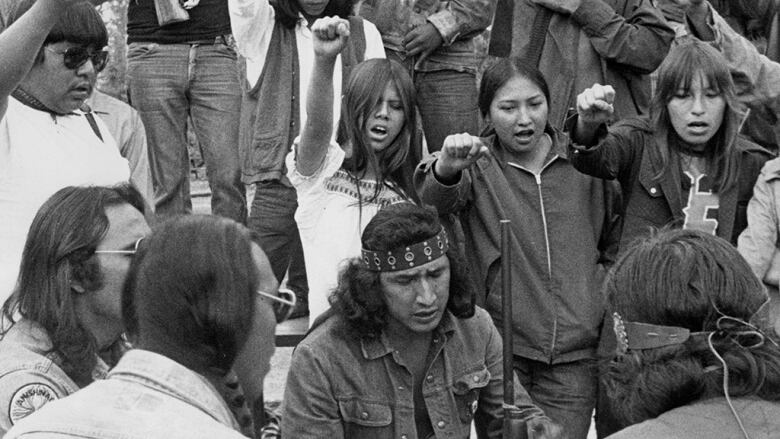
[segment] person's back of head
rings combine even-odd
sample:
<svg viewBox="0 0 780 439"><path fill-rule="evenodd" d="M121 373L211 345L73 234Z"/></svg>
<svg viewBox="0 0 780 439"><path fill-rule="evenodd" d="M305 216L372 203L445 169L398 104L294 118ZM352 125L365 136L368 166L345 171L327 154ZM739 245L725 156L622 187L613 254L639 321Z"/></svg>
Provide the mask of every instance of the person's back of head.
<svg viewBox="0 0 780 439"><path fill-rule="evenodd" d="M608 390L616 415L627 425L655 417L669 410L709 397L721 395L726 391L732 396L756 396L769 400L780 400L780 351L772 333L750 323L751 319L769 299L762 285L739 253L725 240L695 230L666 230L637 242L622 255L611 272L606 283L606 293L614 315L619 354L610 364L607 376ZM730 384L725 390L722 379L727 368ZM667 338L657 334L674 334Z"/></svg>
<svg viewBox="0 0 780 439"><path fill-rule="evenodd" d="M200 374L208 376L223 375L229 370L249 335L255 313L256 291L259 287L261 274L253 257L250 233L245 227L229 219L213 216L188 215L171 219L161 224L143 244L131 268L123 293L123 316L129 337L136 347L161 354Z"/></svg>
<svg viewBox="0 0 780 439"><path fill-rule="evenodd" d="M100 289L104 280L101 265L95 254L99 244L109 231L110 223L106 210L111 207L126 204L143 214L143 202L138 192L131 185L121 185L113 188L101 187L67 187L58 191L42 205L32 222L23 252L18 284L13 294L3 305L4 326L15 321L17 314L40 325L50 337L53 347L65 359L64 370L78 383L89 382L96 350L95 339L80 320L77 309L75 287L87 293Z"/></svg>

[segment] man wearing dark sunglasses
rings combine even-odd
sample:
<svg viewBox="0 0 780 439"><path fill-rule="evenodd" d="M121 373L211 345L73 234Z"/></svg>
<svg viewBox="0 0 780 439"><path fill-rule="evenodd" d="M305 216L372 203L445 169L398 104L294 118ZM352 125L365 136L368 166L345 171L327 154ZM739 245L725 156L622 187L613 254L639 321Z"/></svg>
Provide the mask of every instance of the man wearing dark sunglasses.
<svg viewBox="0 0 780 439"><path fill-rule="evenodd" d="M108 186L128 181L130 176L128 162L121 156L114 140L103 122L82 106L93 90L97 74L106 64L107 29L91 4L70 0L20 0L7 22L8 27L0 34L0 173L0 301L4 300L13 289L26 236L31 222L41 204L60 188L76 185L97 185Z"/></svg>
<svg viewBox="0 0 780 439"><path fill-rule="evenodd" d="M95 379L104 377L109 367L114 365L124 346L121 336L124 330L121 318L121 291L131 262L142 239L150 232L143 214L143 202L138 192L129 184L112 188L100 187L68 187L59 191L44 203L32 223L24 252L17 289L3 306L0 321L0 436L17 422L50 401L67 396Z"/></svg>

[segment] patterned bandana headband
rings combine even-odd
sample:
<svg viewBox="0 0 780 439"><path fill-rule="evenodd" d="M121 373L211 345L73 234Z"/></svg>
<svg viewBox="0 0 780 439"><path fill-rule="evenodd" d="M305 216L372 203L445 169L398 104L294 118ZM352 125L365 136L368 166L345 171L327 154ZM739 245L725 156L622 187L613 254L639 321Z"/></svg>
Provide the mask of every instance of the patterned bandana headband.
<svg viewBox="0 0 780 439"><path fill-rule="evenodd" d="M441 257L445 255L449 246L447 235L443 227L438 234L421 242L387 251L378 251L362 249L362 257L363 267L370 271L383 272L390 272L404 270L425 264Z"/></svg>

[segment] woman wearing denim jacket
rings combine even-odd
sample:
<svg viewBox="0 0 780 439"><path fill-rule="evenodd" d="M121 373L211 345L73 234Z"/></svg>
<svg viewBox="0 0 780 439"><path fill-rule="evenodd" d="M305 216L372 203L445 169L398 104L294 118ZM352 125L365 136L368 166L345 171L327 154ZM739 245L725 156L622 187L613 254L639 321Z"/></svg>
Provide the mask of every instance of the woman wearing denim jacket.
<svg viewBox="0 0 780 439"><path fill-rule="evenodd" d="M611 206L616 205L613 185L577 172L567 157L568 138L550 126L547 117L548 89L539 71L520 62L504 59L485 71L480 89L480 108L492 129L485 140L461 134L448 137L441 152L420 164L415 175L415 182L422 201L436 207L440 213L458 213L464 228L467 250L476 284L486 292L485 305L496 323L501 321L499 219L512 220L512 250L513 299L514 369L533 400L554 421L562 424L567 438L587 438L596 397L597 381L593 366L604 312L600 292L614 218Z"/></svg>
<svg viewBox="0 0 780 439"><path fill-rule="evenodd" d="M658 86L654 98L650 119L627 119L606 130L603 124L611 116L614 91L611 87L595 85L578 96L578 117L573 128L572 162L579 171L601 178L618 180L623 190L625 214L620 241L620 252L624 251L634 239L649 234L651 229L667 226L697 229L723 238L734 244L747 223L746 211L759 171L769 156L768 152L737 135L742 115L734 94L734 84L724 58L711 46L695 39L675 46L660 68Z"/></svg>

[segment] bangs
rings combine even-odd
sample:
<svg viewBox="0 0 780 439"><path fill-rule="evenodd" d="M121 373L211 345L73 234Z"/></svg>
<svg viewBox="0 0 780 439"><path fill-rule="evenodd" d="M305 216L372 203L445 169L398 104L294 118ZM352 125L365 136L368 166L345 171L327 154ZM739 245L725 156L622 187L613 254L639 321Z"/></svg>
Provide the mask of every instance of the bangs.
<svg viewBox="0 0 780 439"><path fill-rule="evenodd" d="M45 40L44 45L65 41L85 46L101 49L108 45L108 36L106 28L100 16L93 6L87 2L84 2L75 4L66 10L52 29Z"/></svg>
<svg viewBox="0 0 780 439"><path fill-rule="evenodd" d="M689 91L694 81L701 77L705 85L721 94L731 97L734 93L734 85L725 59L717 50L706 44L698 42L690 42L681 44L673 48L660 67L658 85L657 96L663 103L667 103L676 95L679 90Z"/></svg>

